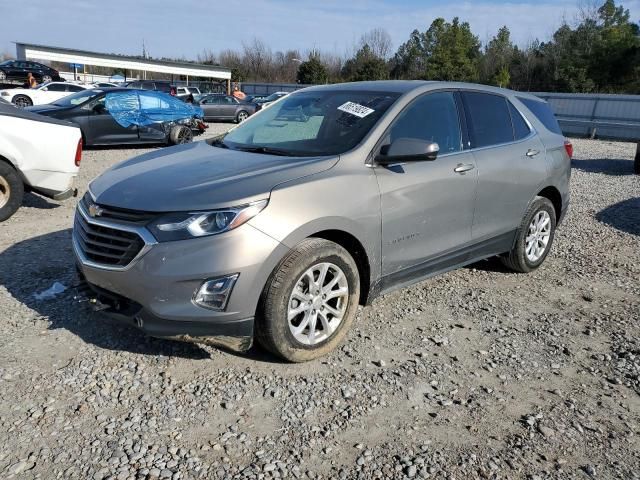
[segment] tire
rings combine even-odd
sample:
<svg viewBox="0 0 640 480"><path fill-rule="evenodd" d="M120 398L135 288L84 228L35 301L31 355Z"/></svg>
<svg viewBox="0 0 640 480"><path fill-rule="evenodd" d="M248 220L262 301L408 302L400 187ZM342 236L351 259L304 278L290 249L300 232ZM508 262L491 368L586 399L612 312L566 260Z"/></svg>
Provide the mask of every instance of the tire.
<svg viewBox="0 0 640 480"><path fill-rule="evenodd" d="M236 120L237 123L241 123L246 120L249 116L248 112L241 110L241 111L237 113Z"/></svg>
<svg viewBox="0 0 640 480"><path fill-rule="evenodd" d="M0 70L0 81L2 81L6 80L7 76L6 78L6 73L4 71Z"/></svg>
<svg viewBox="0 0 640 480"><path fill-rule="evenodd" d="M309 237L289 252L276 268L267 282L262 295L256 318L256 338L261 345L274 354L292 362L302 362L312 360L327 354L338 346L346 335L356 314L360 292L360 282L357 265L349 253L341 246L331 241ZM323 286L327 288L324 293L333 292L333 298L323 299L327 295L317 295L314 302L310 300L314 292L308 288L306 293L301 286L310 286L309 277L305 275L312 269L315 280L319 282L324 265L326 267ZM289 317L291 310L300 310L299 314ZM341 313L341 317L335 316L330 310ZM311 334L314 317L316 319L315 328ZM292 330L296 328L301 329L296 335ZM300 302L299 298L308 300Z"/></svg>
<svg viewBox="0 0 640 480"><path fill-rule="evenodd" d="M52 82L52 77L48 75L44 75L42 78L42 83Z"/></svg>
<svg viewBox="0 0 640 480"><path fill-rule="evenodd" d="M184 144L192 142L193 138L193 133L189 127L182 125L177 125L171 128L170 135L170 140L171 144L176 145Z"/></svg>
<svg viewBox="0 0 640 480"><path fill-rule="evenodd" d="M24 185L19 175L15 169L7 163L0 161L0 223L11 217L18 209L21 206L24 194Z"/></svg>
<svg viewBox="0 0 640 480"><path fill-rule="evenodd" d="M515 246L511 251L501 257L502 262L507 268L520 273L528 273L538 268L545 260L552 246L556 228L556 216L554 207L549 199L537 196L529 207L518 230ZM544 227L539 229L535 225L541 226L548 223L548 232ZM531 241L527 242L528 237Z"/></svg>
<svg viewBox="0 0 640 480"><path fill-rule="evenodd" d="M13 97L12 102L13 103L17 106L21 108L28 107L33 105L33 101L26 95L20 94Z"/></svg>

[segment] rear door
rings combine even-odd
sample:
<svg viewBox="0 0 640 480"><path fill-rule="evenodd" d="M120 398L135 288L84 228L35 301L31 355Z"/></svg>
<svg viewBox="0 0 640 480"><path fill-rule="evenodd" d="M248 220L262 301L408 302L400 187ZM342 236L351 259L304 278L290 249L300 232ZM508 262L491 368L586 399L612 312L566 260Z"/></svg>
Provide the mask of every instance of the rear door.
<svg viewBox="0 0 640 480"><path fill-rule="evenodd" d="M475 91L464 91L462 95L472 151L478 168L478 177L477 198L472 231L472 238L476 241L503 236L508 244L507 237L516 231L521 222L528 203L535 194L536 190L547 174L544 147L530 125L507 98L497 94Z"/></svg>
<svg viewBox="0 0 640 480"><path fill-rule="evenodd" d="M230 96L222 96L221 100L220 109L220 117L227 119L235 119L237 110L239 103L236 99Z"/></svg>
<svg viewBox="0 0 640 480"><path fill-rule="evenodd" d="M139 92L139 96L141 116L141 120L139 128L139 136L141 141L150 142L165 142L167 138L164 128L165 119L162 119L163 111L170 111L170 104L155 93L147 92Z"/></svg>
<svg viewBox="0 0 640 480"><path fill-rule="evenodd" d="M461 108L453 91L441 91L424 95L415 100L399 115L382 141L382 148L400 137L438 143L440 150L437 160L408 162L394 166L375 168L381 194L382 230L382 268L389 284L396 284L424 274L442 269L442 262L454 261L446 256L453 255L470 242L477 180L474 157L471 153L463 150L463 133L460 120Z"/></svg>

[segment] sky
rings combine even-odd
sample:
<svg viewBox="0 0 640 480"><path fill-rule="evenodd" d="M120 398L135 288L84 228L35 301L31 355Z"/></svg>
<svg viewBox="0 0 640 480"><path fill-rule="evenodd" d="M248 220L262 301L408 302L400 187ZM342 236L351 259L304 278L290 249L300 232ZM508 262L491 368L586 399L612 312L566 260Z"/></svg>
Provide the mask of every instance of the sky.
<svg viewBox="0 0 640 480"><path fill-rule="evenodd" d="M443 17L450 21L455 15L470 23L473 31L485 43L503 25L509 26L515 43L523 45L536 38L543 40L548 39L565 18L570 22L575 21L579 4L595 0L512 0L508 1L488 0L464 1L424 0L182 0L167 2L160 0L85 0L30 0L23 2L0 0L0 52L15 54L14 41L121 54L141 54L143 39L150 56L194 59L206 49L216 52L228 48L241 50L243 44L258 38L273 50L299 49L303 53L314 48L342 55L351 51L361 34L374 28L381 27L388 31L393 41L393 51L406 40L414 29L425 31L436 17ZM631 11L633 21L640 21L640 0L623 0L622 4Z"/></svg>

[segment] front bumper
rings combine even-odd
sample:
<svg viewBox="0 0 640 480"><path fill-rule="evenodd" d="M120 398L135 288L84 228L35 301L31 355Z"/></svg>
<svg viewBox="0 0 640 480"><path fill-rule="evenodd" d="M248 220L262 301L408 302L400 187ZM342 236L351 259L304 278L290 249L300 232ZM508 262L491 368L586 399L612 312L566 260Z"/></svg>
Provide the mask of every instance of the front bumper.
<svg viewBox="0 0 640 480"><path fill-rule="evenodd" d="M204 344L226 348L240 352L245 352L251 348L253 341L253 317L230 322L218 323L207 320L189 321L177 321L159 317L146 310L139 304L127 298L101 288L86 281L81 271L79 270L80 281L79 286L96 311L100 311L109 317L127 325L133 326L154 337Z"/></svg>
<svg viewBox="0 0 640 480"><path fill-rule="evenodd" d="M102 268L83 257L74 238L74 251L81 276L92 290L94 303L107 314L137 327L153 336L219 345L241 351L250 348L253 335L253 321L260 296L269 276L288 248L250 225L246 224L224 234L194 239L153 244L125 269ZM193 303L193 295L205 280L234 273L240 273L224 311L215 311L203 308Z"/></svg>

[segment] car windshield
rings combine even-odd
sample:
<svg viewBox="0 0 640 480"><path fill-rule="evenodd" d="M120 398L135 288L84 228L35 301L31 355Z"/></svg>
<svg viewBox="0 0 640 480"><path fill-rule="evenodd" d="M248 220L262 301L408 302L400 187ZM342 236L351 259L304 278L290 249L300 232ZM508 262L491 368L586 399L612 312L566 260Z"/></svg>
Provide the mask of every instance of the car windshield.
<svg viewBox="0 0 640 480"><path fill-rule="evenodd" d="M64 97L52 103L55 105L64 107L68 107L72 106L79 105L89 100L102 93L103 93L103 90L95 89L85 90Z"/></svg>
<svg viewBox="0 0 640 480"><path fill-rule="evenodd" d="M12 64L13 61L11 60L5 60L7 61L0 62L0 66L3 66Z"/></svg>
<svg viewBox="0 0 640 480"><path fill-rule="evenodd" d="M220 147L269 154L293 156L317 156L341 154L355 147L366 135L399 96L394 92L342 91L314 91L298 93L291 95L243 123L212 144Z"/></svg>
<svg viewBox="0 0 640 480"><path fill-rule="evenodd" d="M266 102L271 102L276 100L280 98L286 94L280 93L275 93L273 94L272 94L263 99Z"/></svg>

